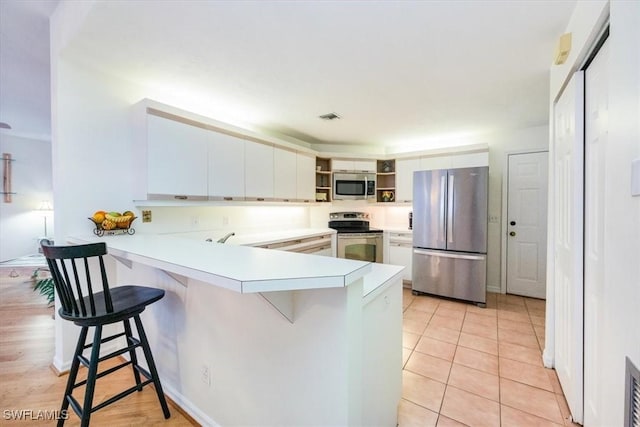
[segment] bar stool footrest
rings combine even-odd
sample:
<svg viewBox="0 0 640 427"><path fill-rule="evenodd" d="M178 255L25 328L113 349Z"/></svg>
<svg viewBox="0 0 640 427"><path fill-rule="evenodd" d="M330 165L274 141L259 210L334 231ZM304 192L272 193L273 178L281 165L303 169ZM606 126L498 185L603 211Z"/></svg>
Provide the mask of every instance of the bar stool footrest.
<svg viewBox="0 0 640 427"><path fill-rule="evenodd" d="M135 391L137 391L141 388L153 382L152 380L148 380L143 382L139 385L132 386L132 387L120 393L93 407L91 410L92 413L109 405L110 404L115 402L127 396Z"/></svg>

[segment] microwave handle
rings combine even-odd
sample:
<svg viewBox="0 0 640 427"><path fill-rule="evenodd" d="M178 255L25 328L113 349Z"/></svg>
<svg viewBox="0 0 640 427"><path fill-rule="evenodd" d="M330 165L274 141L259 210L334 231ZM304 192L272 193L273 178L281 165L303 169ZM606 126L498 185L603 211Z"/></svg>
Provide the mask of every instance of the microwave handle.
<svg viewBox="0 0 640 427"><path fill-rule="evenodd" d="M367 200L368 198L368 180L366 174L364 177L365 181L364 192L364 199Z"/></svg>

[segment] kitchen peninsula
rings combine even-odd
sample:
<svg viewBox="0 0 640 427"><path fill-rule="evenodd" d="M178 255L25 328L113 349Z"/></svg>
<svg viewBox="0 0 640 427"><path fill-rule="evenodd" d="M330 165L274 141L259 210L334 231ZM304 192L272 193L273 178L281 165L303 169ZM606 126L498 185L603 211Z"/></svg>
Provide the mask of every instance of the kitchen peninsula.
<svg viewBox="0 0 640 427"><path fill-rule="evenodd" d="M114 260L110 265L114 284L134 283L166 289L165 298L142 314L164 387L171 398L203 425L372 425L395 426L401 390L402 267L252 247L212 243L174 235L137 235L98 238L94 236L69 238L70 243L105 241Z"/></svg>

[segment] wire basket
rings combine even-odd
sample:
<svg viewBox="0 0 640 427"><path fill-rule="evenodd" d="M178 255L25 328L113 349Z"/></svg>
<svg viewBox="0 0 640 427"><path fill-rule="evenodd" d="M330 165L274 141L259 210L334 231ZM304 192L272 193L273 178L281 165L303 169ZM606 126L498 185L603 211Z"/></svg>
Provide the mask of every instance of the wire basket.
<svg viewBox="0 0 640 427"><path fill-rule="evenodd" d="M137 217L131 215L113 216L106 214L104 221L97 221L91 217L88 218L95 226L93 233L98 236L111 235L126 234L131 235L135 234L135 229L130 226Z"/></svg>

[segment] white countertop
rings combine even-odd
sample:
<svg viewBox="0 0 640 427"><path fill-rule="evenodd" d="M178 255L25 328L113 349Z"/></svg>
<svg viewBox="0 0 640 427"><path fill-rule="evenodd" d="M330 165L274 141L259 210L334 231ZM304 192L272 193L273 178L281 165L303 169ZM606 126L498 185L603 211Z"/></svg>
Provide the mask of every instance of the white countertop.
<svg viewBox="0 0 640 427"><path fill-rule="evenodd" d="M407 233L412 234L413 232L413 230L412 229L396 227L391 227L389 228L384 228L382 229L386 232L401 233Z"/></svg>
<svg viewBox="0 0 640 427"><path fill-rule="evenodd" d="M106 242L111 255L164 270L171 273L185 276L243 293L248 293L343 287L364 276L372 270L372 263L344 259L233 245L212 243L174 235L123 235L99 237L90 235L67 238L70 243Z"/></svg>
<svg viewBox="0 0 640 427"><path fill-rule="evenodd" d="M400 275L404 267L393 265L376 263L372 263L372 268L371 272L364 276L363 295L365 304L374 299L379 294L383 292L386 288L383 284L393 284L389 281L396 276L400 280Z"/></svg>
<svg viewBox="0 0 640 427"><path fill-rule="evenodd" d="M312 237L328 234L335 234L336 230L328 228L305 228L298 229L274 231L255 233L236 232L236 235L230 237L225 244L230 245L239 245L256 246L274 243L285 240L289 240ZM210 237L214 242L233 230L223 231L215 230L204 231L177 233L166 234L170 236L182 237L190 239L204 241Z"/></svg>

